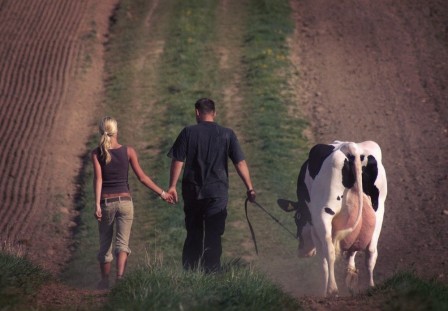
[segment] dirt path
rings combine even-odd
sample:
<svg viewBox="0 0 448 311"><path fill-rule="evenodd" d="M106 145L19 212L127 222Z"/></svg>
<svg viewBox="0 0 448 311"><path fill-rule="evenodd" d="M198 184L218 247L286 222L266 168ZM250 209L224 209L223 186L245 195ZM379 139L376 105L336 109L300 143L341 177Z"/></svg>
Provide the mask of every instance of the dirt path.
<svg viewBox="0 0 448 311"><path fill-rule="evenodd" d="M448 7L447 1L426 1L410 0L405 3L393 1L339 1L330 5L324 0L290 0L296 23L296 32L292 39L293 59L301 74L301 79L297 81L298 98L312 124L310 137L316 142L330 142L335 139L360 141L370 139L377 141L383 149L384 163L388 174L389 192L376 272L376 281L381 281L401 269L414 270L423 276L448 281L448 262L444 254L448 254L448 208L446 204L448 183L448 162L445 156L448 150L448 90L448 30L446 26ZM14 151L6 154L0 160L2 203L0 210L0 238L18 241L29 249L32 256L50 270L58 272L70 255L70 230L76 185L70 177L76 176L87 137L95 130L78 125L94 122L95 107L99 107L102 89L103 43L108 25L108 19L116 1L60 1L58 5L46 0L12 1L0 0L0 38L5 38L0 50L0 114L3 122L0 126L1 149ZM72 289L59 284L48 284L37 298L40 306L56 307L76 304L91 296L94 305L102 302L105 293ZM238 60L240 51L231 51L229 47L219 49L222 70L229 78L223 95L225 104L240 102L238 86L242 73L235 71L233 78L230 69ZM314 310L349 310L365 306L364 299L316 300L305 298L305 305ZM222 0L220 4L221 17L229 15L236 1ZM156 56L161 53L163 42L159 42L154 51ZM225 118L232 119L239 111L230 110ZM230 37L228 41L237 46L237 38ZM35 137L46 137L45 146ZM290 272L286 269L281 277L286 280ZM24 207L19 212L6 206ZM153 11L148 14L148 27L151 22ZM148 66L143 56L140 67ZM57 300L61 292L66 299L62 301ZM370 310L377 309L376 305L369 302ZM45 12L39 18L35 12Z"/></svg>
<svg viewBox="0 0 448 311"><path fill-rule="evenodd" d="M328 143L336 139L353 141L376 140L382 148L384 165L388 174L389 191L382 234L379 243L379 257L375 273L379 282L400 269L413 270L425 277L433 277L448 282L448 260L444 254L448 254L448 208L446 204L448 183L448 161L446 157L448 150L448 108L447 104L448 92L448 30L445 25L448 15L448 3L434 0L423 2L415 0L403 2L391 1L339 1L330 5L327 0L300 1L291 0L296 24L296 35L293 41L302 78L297 88L312 126L315 142Z"/></svg>

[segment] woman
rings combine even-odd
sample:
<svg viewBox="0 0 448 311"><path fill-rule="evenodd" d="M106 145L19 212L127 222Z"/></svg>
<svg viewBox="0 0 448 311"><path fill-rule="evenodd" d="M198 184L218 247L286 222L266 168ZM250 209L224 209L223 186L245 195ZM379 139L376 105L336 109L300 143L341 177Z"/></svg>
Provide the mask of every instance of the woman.
<svg viewBox="0 0 448 311"><path fill-rule="evenodd" d="M131 252L129 248L129 240L133 218L133 203L128 183L128 169L130 164L139 181L156 193L166 202L173 203L173 197L164 191L144 173L139 164L136 151L132 147L119 144L117 137L117 121L113 118L105 116L99 124L100 141L99 147L93 150L91 154L94 170L95 216L99 224L100 247L98 255L102 279L98 286L102 288L109 288L109 276L111 269L111 263L113 259L112 250L113 226L116 225L115 255L117 260L116 280L122 279L128 256Z"/></svg>

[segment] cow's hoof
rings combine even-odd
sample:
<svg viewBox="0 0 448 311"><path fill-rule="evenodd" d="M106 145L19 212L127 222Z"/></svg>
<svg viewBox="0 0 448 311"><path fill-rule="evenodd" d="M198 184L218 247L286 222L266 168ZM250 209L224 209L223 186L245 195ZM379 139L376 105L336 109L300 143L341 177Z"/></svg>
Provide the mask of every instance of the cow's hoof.
<svg viewBox="0 0 448 311"><path fill-rule="evenodd" d="M334 289L328 289L327 297L338 297L338 289L336 288L332 288Z"/></svg>
<svg viewBox="0 0 448 311"><path fill-rule="evenodd" d="M352 295L353 295L357 292L358 288L358 270L354 268L348 267L346 276L345 281L346 286L349 290Z"/></svg>

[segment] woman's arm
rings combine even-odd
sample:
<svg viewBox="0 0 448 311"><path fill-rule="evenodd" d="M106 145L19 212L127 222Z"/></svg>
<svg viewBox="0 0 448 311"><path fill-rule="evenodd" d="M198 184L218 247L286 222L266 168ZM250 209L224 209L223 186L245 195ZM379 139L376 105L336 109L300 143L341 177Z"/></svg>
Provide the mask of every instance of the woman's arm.
<svg viewBox="0 0 448 311"><path fill-rule="evenodd" d="M102 216L100 203L102 186L102 178L101 167L99 163L98 158L96 151L92 151L91 155L91 159L93 164L94 172L93 187L95 198L95 212L94 214L98 221L101 221Z"/></svg>
<svg viewBox="0 0 448 311"><path fill-rule="evenodd" d="M172 196L167 193L161 188L148 176L144 172L141 167L139 163L137 154L134 148L128 146L127 150L129 159L131 166L139 181L151 190L156 193L160 196L166 201L172 203Z"/></svg>

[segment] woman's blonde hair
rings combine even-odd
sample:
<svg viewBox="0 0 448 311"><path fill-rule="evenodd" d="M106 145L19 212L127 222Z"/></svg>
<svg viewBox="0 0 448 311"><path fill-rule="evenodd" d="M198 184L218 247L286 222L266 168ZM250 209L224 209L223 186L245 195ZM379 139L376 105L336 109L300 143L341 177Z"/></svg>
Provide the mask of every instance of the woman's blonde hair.
<svg viewBox="0 0 448 311"><path fill-rule="evenodd" d="M104 116L99 124L100 142L99 141L100 159L103 160L107 165L111 160L111 156L109 150L111 146L111 137L116 134L118 129L117 125L117 121L113 118L108 116Z"/></svg>

